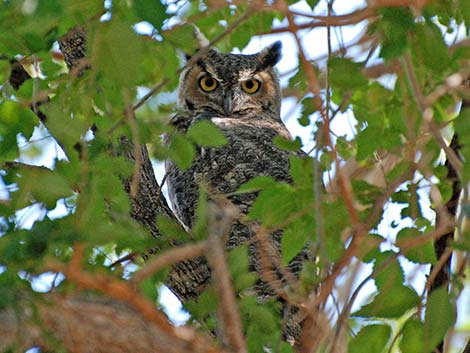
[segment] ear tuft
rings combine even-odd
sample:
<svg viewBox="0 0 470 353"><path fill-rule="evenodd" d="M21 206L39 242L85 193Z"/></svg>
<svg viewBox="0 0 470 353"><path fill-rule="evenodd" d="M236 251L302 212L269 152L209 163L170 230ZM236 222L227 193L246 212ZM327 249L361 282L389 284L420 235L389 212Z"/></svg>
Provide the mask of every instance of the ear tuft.
<svg viewBox="0 0 470 353"><path fill-rule="evenodd" d="M276 41L276 42L265 48L258 54L258 58L260 63L259 68L259 69L263 69L267 67L272 67L276 65L279 61L281 59L282 53L281 54L282 48L282 44L280 41Z"/></svg>
<svg viewBox="0 0 470 353"><path fill-rule="evenodd" d="M193 24L194 36L198 43L198 47L199 49L203 49L208 47L210 46L210 42L204 35L197 26Z"/></svg>
<svg viewBox="0 0 470 353"><path fill-rule="evenodd" d="M197 48L194 53L190 53L182 51L177 49L179 53L182 60L183 64L185 64L190 61L193 56L201 50L204 49L209 48L210 44L210 42L204 35L196 25L192 24L191 24L193 31L193 36L196 41L197 45ZM210 48L210 50L215 50L211 48Z"/></svg>

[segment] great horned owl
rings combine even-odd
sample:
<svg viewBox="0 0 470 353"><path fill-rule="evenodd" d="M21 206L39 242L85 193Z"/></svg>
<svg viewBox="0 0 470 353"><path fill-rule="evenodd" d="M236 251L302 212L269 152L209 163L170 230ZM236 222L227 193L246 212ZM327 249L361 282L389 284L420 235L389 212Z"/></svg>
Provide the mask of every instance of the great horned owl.
<svg viewBox="0 0 470 353"><path fill-rule="evenodd" d="M281 58L281 42L276 42L257 54L247 55L221 53L213 49L208 50L195 63L184 70L181 75L179 90L179 112L171 121L179 132L185 132L196 120L207 119L219 127L228 140L227 144L220 148L201 149L189 169L184 171L180 170L170 161L166 163L167 179L170 200L179 219L190 229L193 224L200 180L207 182L210 189L218 193L226 194L236 191L240 185L257 176L263 175L270 176L279 181L291 181L289 174L289 156L301 154L279 149L273 142L275 135L290 139L290 135L280 118L281 94L278 77L274 67ZM210 279L210 271L204 260L202 258L180 264L170 275L170 286L182 300L197 297ZM254 233L245 225L235 220L226 244L227 248L232 248L253 238ZM247 214L256 197L255 193L230 196L231 202L238 206L242 215ZM251 263L254 270L259 271L260 265L256 253L256 243L250 242L249 250ZM260 280L257 290L259 296L272 294L267 284ZM192 281L180 285L188 270L192 272ZM279 250L280 231L273 235L273 241ZM295 272L299 272L301 260L291 265Z"/></svg>

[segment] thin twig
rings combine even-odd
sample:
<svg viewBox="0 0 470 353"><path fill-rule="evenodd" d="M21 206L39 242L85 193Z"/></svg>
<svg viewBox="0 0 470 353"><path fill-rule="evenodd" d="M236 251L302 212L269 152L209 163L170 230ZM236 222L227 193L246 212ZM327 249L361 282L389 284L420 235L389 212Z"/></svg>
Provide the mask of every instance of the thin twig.
<svg viewBox="0 0 470 353"><path fill-rule="evenodd" d="M2 169L6 170L11 169L18 168L22 169L31 170L45 171L52 172L52 170L44 166L39 166L13 161L6 161L1 168Z"/></svg>
<svg viewBox="0 0 470 353"><path fill-rule="evenodd" d="M170 78L165 78L160 82L150 89L150 91L141 98L138 102L133 105L132 110L136 110L141 107L145 103L165 86L170 82ZM179 71L175 74L179 74L180 72Z"/></svg>
<svg viewBox="0 0 470 353"><path fill-rule="evenodd" d="M382 213L385 205L391 196L397 189L398 187L406 181L411 179L415 172L415 168L414 168L407 171L400 175L388 184L385 190L376 200L374 204L369 212L367 225L367 229L370 229L374 227Z"/></svg>
<svg viewBox="0 0 470 353"><path fill-rule="evenodd" d="M462 167L462 163L459 158L451 148L446 143L439 128L436 124L433 118L433 112L432 107L429 103L434 101L432 99L428 98L423 95L417 78L415 72L410 55L408 53L403 60L403 66L407 75L414 97L423 115L424 121L426 123L429 130L438 144L444 151L448 160L459 175L461 174ZM433 97L436 93L432 93Z"/></svg>
<svg viewBox="0 0 470 353"><path fill-rule="evenodd" d="M427 279L425 287L422 296L424 298L425 294L430 292L432 287L435 280L438 275L443 269L445 267L448 260L452 254L453 249L448 247L449 248L446 248L442 256L439 258L437 263L433 265L433 266L432 270Z"/></svg>
<svg viewBox="0 0 470 353"><path fill-rule="evenodd" d="M436 240L443 236L447 232L453 230L454 226L453 222L445 222L447 223L442 222L442 224L433 230L416 237L400 239L396 241L396 245L403 251L405 251L425 244L432 240Z"/></svg>
<svg viewBox="0 0 470 353"><path fill-rule="evenodd" d="M304 24L300 24L296 25L297 30L310 29L318 27L337 26L343 26L355 24L374 17L376 16L375 12L369 7L344 15L332 16L316 16L312 15L311 18L315 18L315 21L309 22ZM291 26L289 25L285 27L280 27L272 29L267 34L284 33L288 32L292 33ZM289 10L290 14L295 15L300 15L300 13ZM283 5L276 6L283 11L284 11Z"/></svg>
<svg viewBox="0 0 470 353"><path fill-rule="evenodd" d="M217 294L219 303L218 305L219 331L222 336L222 341L227 345L229 350L236 353L247 353L246 343L244 339L240 316L235 297L235 292L231 281L229 268L225 256L224 244L223 240L230 231L233 222L238 215L238 209L226 200L222 199L218 199L209 204L209 227L207 244L208 250L206 256L208 262L211 268L214 286Z"/></svg>
<svg viewBox="0 0 470 353"><path fill-rule="evenodd" d="M270 243L270 232L262 228L256 229L257 249L259 254L260 268L259 274L261 279L266 282L273 291L277 297L281 298L290 303L291 300L284 289L282 283L275 271L282 269L279 262L279 254ZM291 287L293 282L291 279L290 283ZM272 253L274 249L276 253ZM272 263L276 261L276 265ZM286 279L290 277L284 276Z"/></svg>
<svg viewBox="0 0 470 353"><path fill-rule="evenodd" d="M207 249L207 241L197 243L189 244L171 249L159 254L157 257L150 261L139 271L134 274L130 281L135 286L147 278L148 278L163 268L164 268L176 263L203 255Z"/></svg>
<svg viewBox="0 0 470 353"><path fill-rule="evenodd" d="M452 166L456 172L459 177L461 175L463 166L462 162L456 153L446 142L443 136L441 131L437 125L433 118L433 111L429 107L424 113L424 119L427 124L429 130L438 144L444 152L448 161Z"/></svg>
<svg viewBox="0 0 470 353"><path fill-rule="evenodd" d="M143 158L142 153L138 128L137 127L136 118L130 102L130 98L128 93L126 90L124 93L124 99L126 106L125 113L126 119L130 127L132 135L133 148L134 160L134 168L129 187L129 195L131 199L135 199L137 195L140 181L143 162Z"/></svg>

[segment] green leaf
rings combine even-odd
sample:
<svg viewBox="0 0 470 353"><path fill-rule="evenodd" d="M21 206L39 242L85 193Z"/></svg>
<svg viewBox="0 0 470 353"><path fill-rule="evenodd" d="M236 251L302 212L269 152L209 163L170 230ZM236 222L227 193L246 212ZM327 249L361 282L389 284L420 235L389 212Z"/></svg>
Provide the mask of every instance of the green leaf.
<svg viewBox="0 0 470 353"><path fill-rule="evenodd" d="M185 170L191 166L192 162L196 155L195 149L192 143L188 141L185 137L180 134L175 133L171 136L171 140L169 148L169 154L171 158L180 169Z"/></svg>
<svg viewBox="0 0 470 353"><path fill-rule="evenodd" d="M246 246L240 246L231 250L228 255L228 262L233 283L236 291L241 291L245 289L250 288L256 283L257 277L255 273L249 271L249 260L248 251Z"/></svg>
<svg viewBox="0 0 470 353"><path fill-rule="evenodd" d="M34 53L39 51L45 48L43 38L40 34L29 32L30 33L26 33L22 36L28 49L30 53Z"/></svg>
<svg viewBox="0 0 470 353"><path fill-rule="evenodd" d="M424 328L424 351L425 353L433 351L436 347L438 343L442 341L448 330L455 324L456 318L456 308L455 301L447 291L446 287L441 287L431 292L431 293L426 304L426 308Z"/></svg>
<svg viewBox="0 0 470 353"><path fill-rule="evenodd" d="M405 279L403 271L398 261L397 257L395 253L391 251L381 253L377 254L376 253L374 266L375 282L379 290L380 291L387 292L390 287L397 286L401 286Z"/></svg>
<svg viewBox="0 0 470 353"><path fill-rule="evenodd" d="M357 312L352 316L365 317L396 318L400 317L410 309L416 306L420 302L420 298L414 290L408 287L401 285L395 285L384 291L380 291L378 295L374 298L372 302L364 306Z"/></svg>
<svg viewBox="0 0 470 353"><path fill-rule="evenodd" d="M382 44L379 56L385 60L390 60L404 53L408 46L408 34L413 31L415 24L415 19L410 9L403 7L390 7L380 9L379 12L382 13L382 18L378 25L382 35Z"/></svg>
<svg viewBox="0 0 470 353"><path fill-rule="evenodd" d="M22 135L27 139L31 138L37 118L29 108L23 106L16 102L10 101L3 101L0 105L0 160L13 160L17 157L19 150L17 143L17 135L20 134Z"/></svg>
<svg viewBox="0 0 470 353"><path fill-rule="evenodd" d="M290 173L293 179L295 187L304 189L304 191L312 195L312 203L313 201L314 172L313 159L309 157L305 157L301 158L293 156L290 156L289 160L290 164Z"/></svg>
<svg viewBox="0 0 470 353"><path fill-rule="evenodd" d="M324 230L323 241L325 242L325 246L328 259L335 261L339 259L344 250L344 243L341 237L342 232L350 225L350 221L349 214L345 207L344 202L338 200L333 202L328 203L322 207L322 212L318 215L324 218L322 219Z"/></svg>
<svg viewBox="0 0 470 353"><path fill-rule="evenodd" d="M47 117L47 129L61 145L63 145L67 151L72 151L75 144L77 143L90 127L87 121L82 118L81 114L77 114L73 118L70 113L69 107L64 108L59 100L55 99L42 108Z"/></svg>
<svg viewBox="0 0 470 353"><path fill-rule="evenodd" d="M164 39L174 47L180 49L185 53L189 55L193 55L198 49L198 44L194 37L194 27L188 24L189 25L184 25L180 27L175 27L174 30L168 31L164 31Z"/></svg>
<svg viewBox="0 0 470 353"><path fill-rule="evenodd" d="M345 58L334 57L330 59L328 64L329 70L329 77L330 81L335 87L340 88L346 90L352 90L365 87L367 86L368 80L362 72L362 65Z"/></svg>
<svg viewBox="0 0 470 353"><path fill-rule="evenodd" d="M357 151L356 158L361 161L371 156L382 146L384 134L384 130L383 119L373 119L377 117L372 115L372 119L368 119L368 123L367 127L358 133L357 140Z"/></svg>
<svg viewBox="0 0 470 353"><path fill-rule="evenodd" d="M30 204L34 201L44 203L47 209L51 209L55 208L58 199L69 197L73 195L73 190L68 180L59 173L45 168L31 166L31 168L25 167L21 167L17 169L18 174L17 177L18 191L13 194L13 203L15 207L20 208Z"/></svg>
<svg viewBox="0 0 470 353"><path fill-rule="evenodd" d="M290 344L286 342L282 341L284 342L280 342L280 353L294 353L294 347Z"/></svg>
<svg viewBox="0 0 470 353"><path fill-rule="evenodd" d="M286 266L295 256L299 254L301 250L305 247L306 242L309 238L309 235L313 233L315 229L312 221L309 225L308 219L306 220L303 218L297 218L285 229L283 235L281 239L282 263L283 266Z"/></svg>
<svg viewBox="0 0 470 353"><path fill-rule="evenodd" d="M252 33L262 33L270 30L271 29L274 17L274 13L270 11L269 12L263 11L258 11L256 16L252 16L238 26L235 27L234 31L234 35L230 37L232 47L237 47L241 49L245 47L249 42L252 38Z"/></svg>
<svg viewBox="0 0 470 353"><path fill-rule="evenodd" d="M336 147L339 154L344 160L346 160L352 157L354 152L350 142L347 140L346 136L338 136L336 140Z"/></svg>
<svg viewBox="0 0 470 353"><path fill-rule="evenodd" d="M279 136L275 136L273 140L274 144L278 147L283 150L290 151L298 151L302 147L302 143L300 137L297 136L294 140L284 138L284 137Z"/></svg>
<svg viewBox="0 0 470 353"><path fill-rule="evenodd" d="M189 128L187 132L187 136L197 144L204 147L219 147L224 145L227 143L227 139L220 130L217 126L208 120L199 120Z"/></svg>
<svg viewBox="0 0 470 353"><path fill-rule="evenodd" d="M21 293L30 285L25 281L20 279L18 275L14 271L8 270L0 274L0 309L14 306L21 298ZM23 291L19 291L20 288Z"/></svg>
<svg viewBox="0 0 470 353"><path fill-rule="evenodd" d="M169 240L170 239L187 239L188 234L184 230L181 225L174 220L169 217L165 215L157 215L157 225L159 230L165 235L165 239Z"/></svg>
<svg viewBox="0 0 470 353"><path fill-rule="evenodd" d="M229 252L228 257L228 263L233 275L238 273L247 272L249 268L249 260L247 248L246 246L240 246L233 249Z"/></svg>
<svg viewBox="0 0 470 353"><path fill-rule="evenodd" d="M45 253L48 247L48 236L50 232L55 226L47 222L40 222L35 228L34 232L27 237L25 245L26 245L25 250L27 257L37 259Z"/></svg>
<svg viewBox="0 0 470 353"><path fill-rule="evenodd" d="M288 86L297 90L300 92L304 92L307 88L307 81L304 70L302 65L301 65L297 68L297 72L289 79L289 84ZM303 101L308 100L312 100L312 99L313 98L309 97L302 100L302 104L304 105Z"/></svg>
<svg viewBox="0 0 470 353"><path fill-rule="evenodd" d="M368 353L379 353L383 352L385 347L387 343L390 339L392 331L389 325L384 325L374 324L363 327L356 336L349 342L348 347L348 353L363 353L366 347Z"/></svg>
<svg viewBox="0 0 470 353"><path fill-rule="evenodd" d="M470 2L466 0L459 0L460 11L459 12L463 17L464 20L467 27L467 29L470 25ZM467 32L468 34L468 29Z"/></svg>
<svg viewBox="0 0 470 353"><path fill-rule="evenodd" d="M157 0L139 0L133 2L133 9L136 16L152 24L157 30L161 29L163 22L166 18L166 8L161 1Z"/></svg>
<svg viewBox="0 0 470 353"><path fill-rule="evenodd" d="M295 191L290 185L284 184L278 184L275 188L262 191L253 205L247 217L252 220L256 219L260 220L264 226L279 226L298 208L295 199Z"/></svg>
<svg viewBox="0 0 470 353"><path fill-rule="evenodd" d="M310 115L312 114L317 110L316 105L313 98L311 97L305 97L301 102L302 109L300 118L298 120L300 125L305 127L309 125L310 123ZM301 72L299 71L298 75Z"/></svg>
<svg viewBox="0 0 470 353"><path fill-rule="evenodd" d="M299 292L303 295L307 295L313 291L319 289L318 284L319 285L322 279L320 275L321 271L322 265L321 263L314 263L310 261L304 261L300 275L299 287Z"/></svg>
<svg viewBox="0 0 470 353"><path fill-rule="evenodd" d="M313 10L320 1L321 0L308 0L306 1L307 3L311 8Z"/></svg>
<svg viewBox="0 0 470 353"><path fill-rule="evenodd" d="M122 86L126 86L136 82L139 76L139 64L141 60L142 48L140 39L129 24L127 24L118 17L113 16L112 20L107 22L100 22L96 29L94 36L90 36L89 50L92 57L90 57L93 69L103 73L106 78L112 81L115 85Z"/></svg>
<svg viewBox="0 0 470 353"><path fill-rule="evenodd" d="M418 61L436 72L440 72L449 66L449 51L447 46L445 43L441 30L434 23L427 21L424 23L419 23L416 27L416 35L415 42L413 47L415 51Z"/></svg>
<svg viewBox="0 0 470 353"><path fill-rule="evenodd" d="M141 293L149 300L153 302L155 302L158 296L158 292L154 278L147 278L139 284L139 288L140 292Z"/></svg>
<svg viewBox="0 0 470 353"><path fill-rule="evenodd" d="M464 107L461 111L458 117L456 118L454 127L455 131L458 131L461 136L470 136L470 109ZM466 161L470 161L470 143L465 140L461 142L461 147L460 152ZM468 182L470 179L470 163L463 163L462 177L464 182Z"/></svg>
<svg viewBox="0 0 470 353"><path fill-rule="evenodd" d="M207 239L207 235L208 213L208 201L207 192L204 185L200 185L199 191L199 195L196 208L195 215L195 221L192 230L193 234L195 235L197 239Z"/></svg>
<svg viewBox="0 0 470 353"><path fill-rule="evenodd" d="M241 185L237 191L237 193L247 193L262 190L268 189L275 188L278 183L278 182L275 181L273 177L269 176L257 176Z"/></svg>
<svg viewBox="0 0 470 353"><path fill-rule="evenodd" d="M271 300L266 302L261 305L257 301L255 297L251 296L242 297L239 303L240 310L247 338L248 352L262 352L265 347L273 347L279 343L281 334L280 330L282 317L280 315L279 304L276 302Z"/></svg>
<svg viewBox="0 0 470 353"><path fill-rule="evenodd" d="M423 323L419 320L412 318L411 317L404 325L402 329L402 337L400 341L400 349L402 353L425 353L424 348L424 327Z"/></svg>
<svg viewBox="0 0 470 353"><path fill-rule="evenodd" d="M207 290L203 291L199 297L195 300L186 302L185 305L191 314L194 319L200 322L204 322L207 317L213 315L217 309L218 301L218 297L212 288L208 288Z"/></svg>
<svg viewBox="0 0 470 353"><path fill-rule="evenodd" d="M431 239L429 241L422 245L401 249L403 254L411 261L422 264L434 263L437 261L434 249L433 242ZM399 247L402 240L408 241L412 239L424 235L418 229L414 228L404 228L397 233L396 242Z"/></svg>

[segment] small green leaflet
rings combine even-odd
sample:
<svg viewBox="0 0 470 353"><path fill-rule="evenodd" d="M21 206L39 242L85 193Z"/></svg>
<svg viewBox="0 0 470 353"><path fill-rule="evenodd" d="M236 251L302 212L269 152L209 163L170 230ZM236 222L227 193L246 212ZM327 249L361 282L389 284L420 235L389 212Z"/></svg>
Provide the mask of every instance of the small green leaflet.
<svg viewBox="0 0 470 353"><path fill-rule="evenodd" d="M226 137L222 133L218 127L208 120L199 120L188 129L187 136L198 145L205 147L219 147L225 145L227 141Z"/></svg>
<svg viewBox="0 0 470 353"><path fill-rule="evenodd" d="M314 231L314 225L313 220L309 217L304 216L296 219L288 225L284 231L281 241L282 265L286 266L297 255L298 255L305 246L306 242Z"/></svg>
<svg viewBox="0 0 470 353"><path fill-rule="evenodd" d="M400 317L419 303L420 298L414 290L408 287L401 285L395 285L384 291L380 291L378 295L374 298L372 302L364 306L357 312L352 314L353 316L364 317L396 318Z"/></svg>
<svg viewBox="0 0 470 353"><path fill-rule="evenodd" d="M90 38L91 60L93 68L102 73L118 87L123 86L131 85L135 83L139 76L139 66L142 56L142 47L141 43L133 29L120 18L113 18L112 21L100 23L93 37Z"/></svg>
<svg viewBox="0 0 470 353"><path fill-rule="evenodd" d="M422 264L433 263L436 261L436 256L434 250L433 243L432 239L424 244L417 246L401 248L400 244L402 240L409 240L423 235L418 229L414 228L402 228L397 235L397 244L401 249L406 258L414 262Z"/></svg>
<svg viewBox="0 0 470 353"><path fill-rule="evenodd" d="M178 239L182 240L187 239L188 234L184 230L181 225L174 220L167 216L162 214L157 216L157 223L159 230L161 230L167 239Z"/></svg>
<svg viewBox="0 0 470 353"><path fill-rule="evenodd" d="M36 117L32 111L16 102L10 101L5 101L0 104L0 160L13 160L18 157L19 149L17 143L17 134L20 133L27 139L29 139L33 133Z"/></svg>
<svg viewBox="0 0 470 353"><path fill-rule="evenodd" d="M279 136L275 136L273 141L275 145L281 149L288 151L298 151L302 147L302 143L300 137L297 136L294 140L284 138L284 137Z"/></svg>
<svg viewBox="0 0 470 353"><path fill-rule="evenodd" d="M257 176L252 179L241 185L237 191L237 193L247 193L262 190L268 189L275 188L278 183L280 182L276 182L271 176Z"/></svg>
<svg viewBox="0 0 470 353"><path fill-rule="evenodd" d="M360 353L364 352L366 346L368 353L381 353L384 349L391 336L392 331L389 325L383 325L376 324L363 327L356 336L349 342L348 349L348 353Z"/></svg>
<svg viewBox="0 0 470 353"><path fill-rule="evenodd" d="M400 343L400 349L402 353L424 353L424 332L423 323L417 319L411 318L405 324L402 329L402 337Z"/></svg>
<svg viewBox="0 0 470 353"><path fill-rule="evenodd" d="M331 59L328 64L329 65L330 75L329 77L332 84L336 87L343 89L357 89L367 87L368 80L361 71L362 65L345 58L340 58L336 57Z"/></svg>
<svg viewBox="0 0 470 353"><path fill-rule="evenodd" d="M196 154L195 148L192 143L188 141L185 137L179 134L173 134L171 140L169 150L170 156L175 163L180 169L184 170L189 168Z"/></svg>
<svg viewBox="0 0 470 353"><path fill-rule="evenodd" d="M424 353L432 352L437 345L444 337L449 329L455 324L456 318L456 308L454 299L450 295L445 287L440 287L431 293L426 304L426 308L424 330Z"/></svg>
<svg viewBox="0 0 470 353"><path fill-rule="evenodd" d="M391 251L386 251L386 252L375 254L374 272L374 276L376 285L380 291L385 291L392 286L401 286L405 279L404 273L402 268L395 253Z"/></svg>
<svg viewBox="0 0 470 353"><path fill-rule="evenodd" d="M133 2L133 9L135 14L140 18L150 23L158 30L160 30L163 24L163 21L167 18L166 11L166 7L158 0L138 0Z"/></svg>

